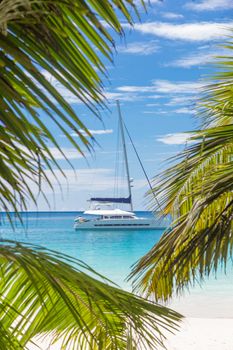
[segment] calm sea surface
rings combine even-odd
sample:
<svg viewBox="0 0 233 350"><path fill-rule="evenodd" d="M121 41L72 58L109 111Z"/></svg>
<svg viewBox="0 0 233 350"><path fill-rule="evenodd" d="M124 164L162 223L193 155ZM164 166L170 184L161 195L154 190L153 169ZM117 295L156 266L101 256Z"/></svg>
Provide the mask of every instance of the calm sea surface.
<svg viewBox="0 0 233 350"><path fill-rule="evenodd" d="M131 289L130 284L125 281L126 277L130 272L130 267L158 241L162 234L162 230L145 230L93 231L75 231L73 228L74 218L81 213L71 212L44 212L32 213L33 212L24 214L24 228L19 224L14 232L8 222L2 217L0 229L0 237L2 238L38 244L48 248L62 252L82 260L100 273L109 278L122 287L129 290ZM176 299L172 304L175 308L189 316L218 317L233 317L233 269L229 266L227 275L220 273L217 280L213 277L205 284L201 287L197 286L180 299ZM152 213L144 212L137 212L137 215L150 216Z"/></svg>
<svg viewBox="0 0 233 350"><path fill-rule="evenodd" d="M18 223L15 233L5 219L3 221L0 230L1 238L4 238L41 245L45 247L59 251L82 260L100 273L111 279L116 283L125 288L129 287L124 280L130 272L130 266L135 262L153 246L158 240L162 234L162 230L148 230L144 231L140 230L98 231L75 231L73 228L75 216L82 214L79 212L31 212L23 214L24 220L24 228ZM144 212L139 212L136 214L150 216L152 213Z"/></svg>

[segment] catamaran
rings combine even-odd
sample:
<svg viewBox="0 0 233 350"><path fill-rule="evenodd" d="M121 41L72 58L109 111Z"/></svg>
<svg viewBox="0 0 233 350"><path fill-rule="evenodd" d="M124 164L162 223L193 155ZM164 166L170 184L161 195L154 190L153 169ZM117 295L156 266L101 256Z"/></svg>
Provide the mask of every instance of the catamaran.
<svg viewBox="0 0 233 350"><path fill-rule="evenodd" d="M85 211L82 216L76 217L74 227L77 230L89 230L106 229L110 230L115 229L119 230L120 229L160 229L164 228L164 223L160 220L153 217L140 217L135 214L133 210L132 195L132 184L133 180L130 176L128 163L128 159L125 140L124 126L119 101L117 101L121 139L123 148L123 153L126 172L128 195L127 197L96 197L90 198L91 208ZM118 205L124 204L130 206L130 210L126 211L118 208L112 208L113 204ZM102 206L108 207L102 209Z"/></svg>

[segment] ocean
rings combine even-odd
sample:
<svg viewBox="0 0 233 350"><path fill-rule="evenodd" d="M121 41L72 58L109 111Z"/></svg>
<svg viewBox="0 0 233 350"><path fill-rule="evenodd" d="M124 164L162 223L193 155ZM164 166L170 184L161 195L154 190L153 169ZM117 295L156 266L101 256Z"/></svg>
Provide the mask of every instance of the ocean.
<svg viewBox="0 0 233 350"><path fill-rule="evenodd" d="M23 214L24 223L24 227L16 220L14 221L16 226L14 231L2 213L0 231L0 238L13 240L35 244L67 254L83 261L94 269L99 273L107 277L124 289L131 290L131 284L125 281L131 270L131 266L151 248L159 239L164 231L160 230L149 230L89 231L75 231L73 227L75 216L82 214L78 212L29 212ZM185 293L182 297L174 299L169 306L173 307L187 316L196 317L233 317L233 274L232 263L229 263L226 274L220 271L217 277L211 276L209 280L200 286L198 284ZM151 216L150 212L135 212L139 216Z"/></svg>

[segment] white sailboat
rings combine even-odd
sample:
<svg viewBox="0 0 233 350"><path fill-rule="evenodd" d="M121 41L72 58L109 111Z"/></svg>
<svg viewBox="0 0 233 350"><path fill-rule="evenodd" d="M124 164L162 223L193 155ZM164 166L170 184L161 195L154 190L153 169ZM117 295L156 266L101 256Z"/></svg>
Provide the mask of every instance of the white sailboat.
<svg viewBox="0 0 233 350"><path fill-rule="evenodd" d="M121 113L119 101L117 101L121 136L123 148L123 152L127 178L128 197L114 197L108 198L98 197L90 198L91 207L95 202L94 208L85 211L82 216L78 216L75 220L74 228L77 230L104 230L134 229L160 229L164 228L160 220L157 220L153 217L140 217L135 214L133 210L132 195L131 189L133 180L130 177L128 162L128 159L125 141L124 126ZM126 204L130 206L130 210L126 211L118 208L114 209L109 206L116 204ZM108 208L101 209L102 206L106 206Z"/></svg>

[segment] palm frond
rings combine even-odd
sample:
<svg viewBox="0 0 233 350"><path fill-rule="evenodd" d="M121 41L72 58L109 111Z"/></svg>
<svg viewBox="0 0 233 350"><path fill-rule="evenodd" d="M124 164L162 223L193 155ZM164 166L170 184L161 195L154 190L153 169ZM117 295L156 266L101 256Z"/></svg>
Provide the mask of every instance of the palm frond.
<svg viewBox="0 0 233 350"><path fill-rule="evenodd" d="M0 93L1 97L0 106L0 153L1 157L0 170L1 182L0 187L1 205L4 210L17 209L21 203L22 209L27 209L27 197L36 200L27 185L29 179L35 183L40 191L40 175L46 179L45 167L53 171L54 166L60 168L50 149L49 145L56 147L66 157L48 125L52 124L58 133L62 133L77 150L83 154L86 150L91 151L90 137L93 139L85 124L75 112L73 108L63 96L64 89L80 103L88 107L91 114L99 116L99 108L104 106L103 84L100 77L105 73L105 67L103 61L112 60L112 50L114 43L109 31L109 27L119 34L123 34L120 17L132 25L134 13L138 17L137 8L132 0L77 1L73 0L0 0ZM49 123L45 121L44 114L49 119ZM86 137L80 129L85 130ZM8 171L13 167L14 171Z"/></svg>
<svg viewBox="0 0 233 350"><path fill-rule="evenodd" d="M134 280L135 289L149 296L154 296L156 300L161 299L168 300L174 293L181 294L183 290L207 277L213 272L217 273L220 267L225 269L233 250L233 140L233 110L232 97L233 77L231 61L232 57L226 58L218 61L221 71L215 78L214 82L207 87L201 103L202 129L194 132L189 140L194 142L181 155L176 157L177 163L163 173L153 190L162 200L161 204L164 208L164 212L173 216L173 223L160 240L135 266L131 276ZM232 43L227 46L232 50Z"/></svg>
<svg viewBox="0 0 233 350"><path fill-rule="evenodd" d="M171 331L175 331L181 318L179 314L169 309L147 301L128 292L122 290L115 286L108 280L99 275L83 262L67 256L35 246L3 241L0 247L1 276L0 281L1 300L0 315L0 335L2 325L9 331L12 341L16 339L23 348L26 344L37 336L45 338L54 342L58 339L63 339L61 349L119 349L126 349L130 339L135 350L140 343L140 349L156 347L163 344L162 330L167 329Z"/></svg>

